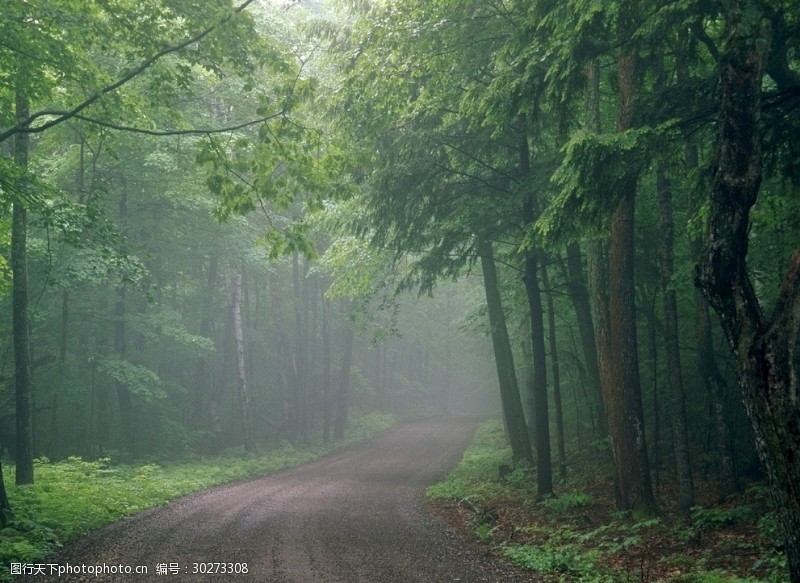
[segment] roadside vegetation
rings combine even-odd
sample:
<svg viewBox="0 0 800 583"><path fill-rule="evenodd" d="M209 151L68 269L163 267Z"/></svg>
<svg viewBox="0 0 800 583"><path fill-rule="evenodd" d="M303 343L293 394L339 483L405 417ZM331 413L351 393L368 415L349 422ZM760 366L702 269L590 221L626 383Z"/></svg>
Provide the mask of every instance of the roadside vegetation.
<svg viewBox="0 0 800 583"><path fill-rule="evenodd" d="M674 484L665 481L659 493L660 516L653 518L640 518L616 511L611 495L611 464L600 464L602 448L587 450L572 459L568 478L559 482L554 496L537 500L535 475L527 468L510 469L512 455L501 422L495 420L483 422L459 465L441 482L428 488L428 496L434 509L458 529L466 529L477 540L518 567L538 573L544 582L662 582L687 583L786 582L785 557L775 545L780 539L779 523L770 506L765 487L760 483L752 483L723 503L704 498L702 492L715 489L698 487L698 505L692 509L690 520L681 519L675 504Z"/></svg>
<svg viewBox="0 0 800 583"><path fill-rule="evenodd" d="M180 462L148 462L121 464L109 456L90 461L74 456L55 463L41 457L35 462L38 479L34 485L13 486L13 469L9 478L8 494L15 509L14 518L0 532L0 581L11 580L9 567L12 562L35 563L54 552L69 540L105 525L155 506L163 505L182 496L213 486L252 478L305 463L369 438L386 429L394 423L392 415L369 414L354 420L344 438L328 442L320 441L301 447L285 441L251 454L243 455L241 448L232 449L219 456L196 456Z"/></svg>

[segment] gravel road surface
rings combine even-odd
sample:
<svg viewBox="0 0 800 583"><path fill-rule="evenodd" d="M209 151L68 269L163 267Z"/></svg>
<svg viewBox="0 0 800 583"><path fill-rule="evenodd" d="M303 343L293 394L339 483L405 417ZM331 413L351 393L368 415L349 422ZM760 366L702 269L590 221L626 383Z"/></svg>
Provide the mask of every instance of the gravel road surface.
<svg viewBox="0 0 800 583"><path fill-rule="evenodd" d="M459 460L476 427L475 419L451 418L401 424L365 444L303 466L242 483L211 489L118 522L68 545L47 563L42 574L26 576L25 582L137 582L222 581L249 583L325 583L504 582L533 581L527 574L506 570L425 510L424 487L438 480ZM134 572L146 568L148 574Z"/></svg>

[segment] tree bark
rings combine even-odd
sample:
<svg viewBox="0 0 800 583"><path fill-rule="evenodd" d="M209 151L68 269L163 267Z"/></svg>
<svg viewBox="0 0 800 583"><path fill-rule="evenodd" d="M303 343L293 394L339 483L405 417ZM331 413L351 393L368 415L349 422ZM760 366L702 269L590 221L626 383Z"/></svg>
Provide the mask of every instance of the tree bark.
<svg viewBox="0 0 800 583"><path fill-rule="evenodd" d="M496 366L499 382L503 414L512 450L512 455L515 462L533 465L533 459L524 416L514 364L512 351L505 320L499 288L492 244L486 240L478 243L478 252L480 256Z"/></svg>
<svg viewBox="0 0 800 583"><path fill-rule="evenodd" d="M621 510L631 510L640 515L650 515L657 511L652 489L645 434L639 370L634 277L634 255L635 203L638 177L631 175L620 181L620 191L611 218L609 269L611 281L609 299L612 382L605 397L605 401L618 481L617 507ZM621 48L618 60L617 133L630 129L633 118L637 60L636 48L632 46L631 35L636 26L637 0L626 0L620 6L618 32Z"/></svg>
<svg viewBox="0 0 800 583"><path fill-rule="evenodd" d="M646 515L654 513L656 506L652 490L645 434L638 359L633 261L635 180L631 180L632 184L627 185L612 216L609 267L611 282L609 300L612 381L605 396L606 409L614 456L619 490L617 504L619 510L629 510Z"/></svg>
<svg viewBox="0 0 800 583"><path fill-rule="evenodd" d="M17 195L13 204L11 242L12 300L12 319L15 368L15 399L17 452L15 480L17 484L32 484L34 480L33 460L32 403L32 384L30 355L27 258L27 210L23 199L29 185L27 177L23 176L16 183ZM29 140L27 133L20 133L15 136L14 149L15 163L22 172L27 172L28 166ZM25 74L20 71L17 82L15 99L16 117L18 121L27 119L29 112L28 98L25 84L22 78Z"/></svg>
<svg viewBox="0 0 800 583"><path fill-rule="evenodd" d="M749 214L758 197L762 176L760 133L761 90L767 43L752 28L754 4L745 0L732 0L725 14L724 37L728 40L720 59L720 109L717 145L710 192L709 224L703 256L696 272L696 282L718 315L735 360L744 402L756 439L756 449L765 471L770 492L783 528L790 578L793 583L800 583L800 423L800 412L795 364L795 351L800 321L800 250L794 251L770 319L764 315L746 266L749 232ZM748 15L745 25L743 15L746 11Z"/></svg>

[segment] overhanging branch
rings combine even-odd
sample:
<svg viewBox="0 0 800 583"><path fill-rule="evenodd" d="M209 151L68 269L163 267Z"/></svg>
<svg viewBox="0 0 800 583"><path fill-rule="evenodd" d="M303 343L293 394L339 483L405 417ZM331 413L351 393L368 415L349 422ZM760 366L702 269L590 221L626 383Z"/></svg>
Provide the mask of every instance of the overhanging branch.
<svg viewBox="0 0 800 583"><path fill-rule="evenodd" d="M268 122L285 114L285 111L281 111L274 114L240 123L235 125L217 128L192 128L180 130L158 130L124 125L93 118L79 114L73 114L71 118L80 120L114 130L162 137L167 136L196 135L203 135L223 133L227 133L262 123Z"/></svg>
<svg viewBox="0 0 800 583"><path fill-rule="evenodd" d="M199 41L246 9L246 8L256 0L245 0L224 17L197 34L178 44L166 47L142 62L111 84L107 85L79 104L72 108L59 113L56 117L40 125L30 126L36 120L54 115L51 110L45 110L33 113L16 125L0 133L0 143L19 133L39 133L77 116L82 111L98 101L104 96L114 91L127 83L149 68L156 62L166 56L179 51Z"/></svg>

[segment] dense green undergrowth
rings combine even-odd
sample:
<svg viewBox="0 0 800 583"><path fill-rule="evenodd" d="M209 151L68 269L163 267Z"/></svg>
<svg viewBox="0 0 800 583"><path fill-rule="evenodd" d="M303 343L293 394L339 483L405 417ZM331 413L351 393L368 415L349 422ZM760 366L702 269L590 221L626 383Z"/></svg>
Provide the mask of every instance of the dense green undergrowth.
<svg viewBox="0 0 800 583"><path fill-rule="evenodd" d="M31 563L41 559L59 548L63 542L102 526L151 507L162 505L181 496L216 485L243 480L305 463L373 436L395 423L391 416L372 414L355 420L344 439L301 447L284 442L256 454L245 456L237 452L217 457L198 457L187 462L175 463L118 464L108 458L89 461L74 456L54 464L42 458L35 462L36 484L29 486L15 486L13 467L7 473L7 488L14 515L8 526L0 531L0 580L10 580L9 567L12 562Z"/></svg>
<svg viewBox="0 0 800 583"><path fill-rule="evenodd" d="M556 497L536 501L535 478L529 469L517 469L500 477L499 466L511 466L511 453L500 421L488 421L480 426L462 460L444 480L428 488L428 496L451 512L461 514L477 538L490 545L495 552L519 567L536 572L543 581L599 583L668 581L674 583L779 583L787 580L785 558L776 548L776 542L781 540L778 523L768 504L764 486L755 483L726 504L694 507L690 521L680 519L671 509L668 492L661 496L662 513L657 519L638 520L614 510L610 484L602 482L603 469L584 460L584 467L574 463L569 479L559 483Z"/></svg>

